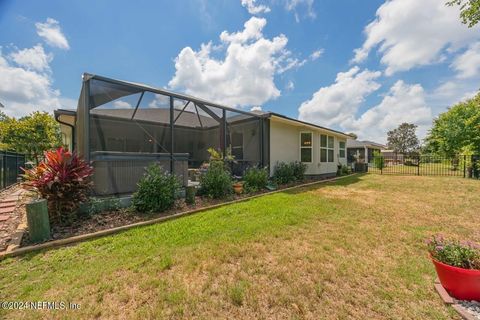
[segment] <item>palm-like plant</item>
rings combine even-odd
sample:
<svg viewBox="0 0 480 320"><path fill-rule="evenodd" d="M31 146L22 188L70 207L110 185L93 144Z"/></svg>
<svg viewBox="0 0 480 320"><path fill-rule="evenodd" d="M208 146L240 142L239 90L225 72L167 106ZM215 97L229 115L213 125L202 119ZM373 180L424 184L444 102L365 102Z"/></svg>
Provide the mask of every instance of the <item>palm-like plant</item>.
<svg viewBox="0 0 480 320"><path fill-rule="evenodd" d="M23 169L25 173L23 176L25 180L24 185L27 189L33 189L43 198L47 199L50 219L52 223L64 222L69 220L73 212L78 208L81 203L86 201L92 184L91 179L93 168L86 162L75 154L70 152L62 147L55 150L44 152L45 160L41 162L35 167L31 169Z"/></svg>

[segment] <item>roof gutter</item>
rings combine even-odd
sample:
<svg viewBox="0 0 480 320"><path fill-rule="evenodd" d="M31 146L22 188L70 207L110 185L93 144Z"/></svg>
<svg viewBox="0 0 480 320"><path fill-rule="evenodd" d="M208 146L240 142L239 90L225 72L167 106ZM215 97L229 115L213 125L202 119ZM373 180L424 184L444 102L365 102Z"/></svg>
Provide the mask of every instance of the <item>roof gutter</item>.
<svg viewBox="0 0 480 320"><path fill-rule="evenodd" d="M349 135L342 132L331 129L306 122L288 117L280 114L275 113L271 113L268 115L272 118L276 118L293 123L302 125L314 128L314 129L318 130L318 129L334 133L334 134L343 136L343 137L347 138L351 137Z"/></svg>
<svg viewBox="0 0 480 320"><path fill-rule="evenodd" d="M71 128L72 136L72 149L75 149L75 129L74 125L61 121L59 118L61 115L72 115L76 117L76 113L74 112L70 112L66 110L55 110L54 112L54 116L55 120L61 124L65 125ZM61 112L64 111L66 112Z"/></svg>

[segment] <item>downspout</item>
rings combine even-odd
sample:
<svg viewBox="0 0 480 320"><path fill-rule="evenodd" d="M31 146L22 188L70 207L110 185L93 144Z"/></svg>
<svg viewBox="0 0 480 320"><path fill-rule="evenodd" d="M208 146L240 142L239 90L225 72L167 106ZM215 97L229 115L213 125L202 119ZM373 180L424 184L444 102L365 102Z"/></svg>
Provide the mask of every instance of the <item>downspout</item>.
<svg viewBox="0 0 480 320"><path fill-rule="evenodd" d="M70 151L74 151L75 149L75 129L74 125L72 125L68 123L61 121L59 118L60 115L55 115L55 120L61 124L65 125L71 128L72 136L72 150Z"/></svg>

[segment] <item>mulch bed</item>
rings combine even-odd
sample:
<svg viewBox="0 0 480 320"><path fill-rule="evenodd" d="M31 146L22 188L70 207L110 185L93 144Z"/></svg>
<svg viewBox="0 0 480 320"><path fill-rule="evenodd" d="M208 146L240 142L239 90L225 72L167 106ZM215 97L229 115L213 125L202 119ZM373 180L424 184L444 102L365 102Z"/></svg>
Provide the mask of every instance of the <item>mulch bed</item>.
<svg viewBox="0 0 480 320"><path fill-rule="evenodd" d="M113 211L109 211L88 215L76 217L74 221L68 225L56 226L52 226L51 236L51 240L56 240L68 238L74 236L86 234L131 224L138 222L150 220L196 209L199 209L229 201L237 200L259 194L268 193L268 190L264 190L254 193L244 194L238 195L234 194L224 199L213 199L197 196L195 205L187 205L183 199L177 200L173 208L169 210L159 213L141 213L133 211L129 208L121 209ZM326 179L312 179L279 186L277 190L283 189L311 182L324 180ZM22 238L21 247L28 246L34 244L30 241L27 230Z"/></svg>

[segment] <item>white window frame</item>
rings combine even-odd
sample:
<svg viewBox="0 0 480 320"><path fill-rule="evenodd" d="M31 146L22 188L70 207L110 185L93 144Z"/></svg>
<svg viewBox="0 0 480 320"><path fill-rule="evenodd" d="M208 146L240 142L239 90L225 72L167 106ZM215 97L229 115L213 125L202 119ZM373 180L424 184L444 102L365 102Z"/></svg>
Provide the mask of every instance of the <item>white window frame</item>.
<svg viewBox="0 0 480 320"><path fill-rule="evenodd" d="M313 132L311 131L301 131L299 134L299 161L302 163L313 163ZM303 134L306 133L310 134L311 138L311 143L310 147L302 146L301 140L302 134ZM303 162L302 159L302 149L310 149L311 157L311 161L309 162Z"/></svg>
<svg viewBox="0 0 480 320"><path fill-rule="evenodd" d="M346 142L347 141L342 140L338 141L338 146L339 150L338 155L339 159L343 159L346 158ZM342 158L341 153L342 149L344 152L344 156ZM341 143L344 143L344 147L342 148L341 147Z"/></svg>
<svg viewBox="0 0 480 320"><path fill-rule="evenodd" d="M320 134L320 139L319 143L320 147L319 149L320 163L334 163L335 161L335 137L327 134L322 134L324 133ZM326 150L326 161L322 161L322 159L321 154L322 150ZM322 147L322 136L325 136L326 138L326 147ZM329 150L333 150L333 157L332 161L329 161ZM333 147L329 147L328 144L328 142L329 138L333 138Z"/></svg>

